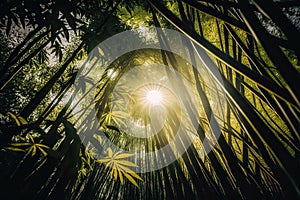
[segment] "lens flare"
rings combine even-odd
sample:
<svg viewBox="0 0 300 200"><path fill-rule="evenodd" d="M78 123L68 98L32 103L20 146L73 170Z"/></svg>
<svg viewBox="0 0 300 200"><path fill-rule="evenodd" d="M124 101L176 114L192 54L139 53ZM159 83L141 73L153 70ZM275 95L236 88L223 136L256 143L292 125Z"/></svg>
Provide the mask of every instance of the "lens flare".
<svg viewBox="0 0 300 200"><path fill-rule="evenodd" d="M147 102L148 102L153 105L157 105L161 103L163 98L163 97L161 92L157 90L152 90L148 91L146 96Z"/></svg>

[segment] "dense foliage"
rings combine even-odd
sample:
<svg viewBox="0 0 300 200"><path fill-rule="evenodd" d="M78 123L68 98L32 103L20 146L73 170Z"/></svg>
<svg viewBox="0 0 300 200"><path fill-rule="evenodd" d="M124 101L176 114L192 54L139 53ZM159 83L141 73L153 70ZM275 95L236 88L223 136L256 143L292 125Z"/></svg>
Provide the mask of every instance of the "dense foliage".
<svg viewBox="0 0 300 200"><path fill-rule="evenodd" d="M241 0L232 1L198 0L150 1L104 0L8 0L1 1L0 22L1 28L0 49L0 116L0 197L14 199L294 199L300 198L300 158L299 113L300 109L299 70L300 49L298 44L299 30L299 2L295 1ZM126 72L146 63L148 68L137 70L136 77L153 77L161 74L169 79L172 85L180 89L171 97L181 94L188 114L181 116L178 111L182 105L174 101L166 103L166 124L160 134L149 139L138 139L127 133L133 130L128 120L131 116L140 125L149 123L149 118L137 94L130 97L129 110L123 110L128 96L128 85L135 77L125 77ZM134 28L134 37L127 41L127 49L135 42L146 44L152 41L152 36L156 35L160 45L184 45L191 60L196 60L201 46L214 62L214 70L206 69L207 75L196 72L191 64L169 52L150 49L130 52L118 58L105 69L99 71L99 79L93 101L86 101L93 83L87 72L80 71L81 64L86 62L90 65L105 66L107 61L101 49L96 49L99 55L93 54L97 45L111 36ZM195 118L197 123L197 129L192 131L185 127L187 137L194 137L193 143L176 161L159 170L142 173L134 171L143 164L133 159L133 155L118 151L106 145L106 138L120 148L140 152L154 151L168 144L174 137L179 124L189 124L188 120ZM159 29L147 29L147 27L171 28L178 31L191 40L168 41L164 32ZM202 144L208 133L212 135L221 134L209 154ZM169 72L161 72L150 65L154 63L168 66ZM191 87L177 77L178 73L187 79ZM96 108L96 118L91 120L91 108ZM195 95L196 107L189 95ZM114 48L125 48L116 42ZM121 88L114 93L116 87ZM224 102L217 105L217 101Z"/></svg>

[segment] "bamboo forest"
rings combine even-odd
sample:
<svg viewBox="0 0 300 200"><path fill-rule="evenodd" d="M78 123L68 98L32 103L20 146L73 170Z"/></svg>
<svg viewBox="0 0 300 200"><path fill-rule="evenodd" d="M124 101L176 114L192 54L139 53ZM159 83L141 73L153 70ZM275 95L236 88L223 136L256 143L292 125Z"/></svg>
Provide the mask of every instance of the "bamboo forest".
<svg viewBox="0 0 300 200"><path fill-rule="evenodd" d="M0 0L0 200L89 200L116 199L143 200L178 199L182 200L219 199L267 200L300 199L300 134L300 2L296 0Z"/></svg>

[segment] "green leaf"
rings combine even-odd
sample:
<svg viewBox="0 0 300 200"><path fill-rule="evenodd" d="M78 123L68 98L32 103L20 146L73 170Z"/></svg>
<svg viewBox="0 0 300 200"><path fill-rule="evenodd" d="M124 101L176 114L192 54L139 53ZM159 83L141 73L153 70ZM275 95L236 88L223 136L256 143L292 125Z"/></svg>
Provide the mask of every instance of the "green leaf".
<svg viewBox="0 0 300 200"><path fill-rule="evenodd" d="M34 144L35 142L31 134L27 134L27 135L32 143Z"/></svg>
<svg viewBox="0 0 300 200"><path fill-rule="evenodd" d="M119 164L117 165L123 165L133 167L137 167L137 165L136 164L126 160L116 160L115 162Z"/></svg>
<svg viewBox="0 0 300 200"><path fill-rule="evenodd" d="M108 148L108 157L113 157L113 153L111 148Z"/></svg>
<svg viewBox="0 0 300 200"><path fill-rule="evenodd" d="M13 147L6 147L5 149L12 151L21 152L26 152L22 149Z"/></svg>
<svg viewBox="0 0 300 200"><path fill-rule="evenodd" d="M22 125L27 125L28 123L26 119L21 116L17 116L18 119Z"/></svg>
<svg viewBox="0 0 300 200"><path fill-rule="evenodd" d="M124 173L124 176L134 185L139 188L138 184L137 183L133 178L133 177L126 173Z"/></svg>
<svg viewBox="0 0 300 200"><path fill-rule="evenodd" d="M118 174L118 170L115 168L112 169L113 171L114 180L117 180Z"/></svg>
<svg viewBox="0 0 300 200"><path fill-rule="evenodd" d="M11 146L28 146L33 144L31 143L26 143L28 142L24 143L12 143Z"/></svg>
<svg viewBox="0 0 300 200"><path fill-rule="evenodd" d="M7 113L15 120L15 121L17 125L17 126L21 126L21 122L19 120L17 116L10 112Z"/></svg>
<svg viewBox="0 0 300 200"><path fill-rule="evenodd" d="M123 153L125 154L120 154L114 157L116 159L120 159L134 156L134 154L133 154Z"/></svg>
<svg viewBox="0 0 300 200"><path fill-rule="evenodd" d="M45 157L47 154L47 153L44 149L39 146L36 147L41 151L41 152Z"/></svg>
<svg viewBox="0 0 300 200"><path fill-rule="evenodd" d="M93 136L101 145L103 141L103 140L101 136L97 134L94 134Z"/></svg>
<svg viewBox="0 0 300 200"><path fill-rule="evenodd" d="M125 173L129 174L134 177L140 180L142 180L142 178L140 176L130 169L124 166L118 166L120 169L121 170Z"/></svg>
<svg viewBox="0 0 300 200"><path fill-rule="evenodd" d="M121 170L118 170L119 174L119 178L122 185L124 184L124 180Z"/></svg>

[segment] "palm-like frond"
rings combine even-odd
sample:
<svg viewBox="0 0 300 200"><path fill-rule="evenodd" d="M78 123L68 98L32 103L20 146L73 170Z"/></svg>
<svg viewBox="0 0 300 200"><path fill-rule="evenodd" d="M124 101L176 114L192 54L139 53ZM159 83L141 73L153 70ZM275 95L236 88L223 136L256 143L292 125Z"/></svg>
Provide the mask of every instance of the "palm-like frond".
<svg viewBox="0 0 300 200"><path fill-rule="evenodd" d="M239 0L234 1L194 0L161 1L151 0L146 2L121 0L115 1L75 1L48 0L32 6L23 2L20 6L8 1L2 4L9 9L1 13L1 23L6 27L6 34L10 34L14 23L26 27L28 23L37 28L29 32L4 61L0 71L0 92L12 85L17 89L18 74L30 76L26 69L27 65L32 68L38 65L50 69L43 84L25 87L36 90L26 104L15 105L19 114L8 113L11 119L3 127L1 122L1 142L5 143L6 150L26 153L24 154L12 154L11 165L18 161L17 169L8 171L2 180L11 179L11 183L20 182L25 186L10 190L12 195L21 189L20 198L37 199L69 198L78 199L117 199L122 198L141 199L297 199L300 195L300 181L298 177L300 148L299 121L299 64L300 54L297 39L299 32L283 10L300 6L298 2L275 1ZM145 49L141 53L133 51L123 56L105 70L96 86L92 79L81 76L78 83L74 83L77 73L66 75L68 71L72 70L77 61L85 57L96 60L92 65L105 65L105 52L100 49L95 54L86 56L96 43L127 28L122 22L123 11L128 12L126 16L142 13L146 21L158 27L176 29L189 39L188 41L168 41L162 31L157 33L161 47L174 42L186 47L188 56L193 60L204 52L208 53L214 69L204 68L209 73L208 78L204 80L202 74L195 71L190 64L184 64L177 56L165 51L160 51L154 56ZM179 80L173 81L172 85L180 85L180 90L175 91L176 95L182 92L182 100L187 103L183 106L189 113L180 116L178 109L168 113L170 117L160 133L149 139L134 138L121 128L128 126L129 118L137 118L146 123L135 123L140 131L149 121L148 116L139 113L144 111L135 98L129 97L133 111L128 112L123 108L130 89L117 83L129 70L147 59L167 66L187 78L192 87L189 88ZM184 125L187 137L195 139L186 151L180 158L164 168L139 175L133 170L143 166L143 161L132 162L133 155L114 151L106 146L109 141L124 149L142 149L137 154L158 150L172 141L181 119L186 122L195 118L198 127L194 130ZM181 146L181 141L167 154L151 154L152 164L160 164L159 157L173 156ZM98 90L92 102L84 102L90 91L90 84ZM37 142L37 138L30 133L32 127L44 133L42 143ZM56 56L57 66L47 66L52 60L48 54L48 46ZM201 143L208 137L208 145L214 148L208 153ZM96 160L103 149L107 149L107 155L101 159ZM58 8L61 2L71 5L70 9ZM63 42L76 40L69 50ZM196 95L197 106L193 105L189 94ZM67 102L63 102L63 98L75 88ZM74 95L83 94L74 105ZM90 112L94 107L96 111L96 118L92 119L94 113ZM73 113L82 101L84 106ZM216 101L223 101L224 105L216 105ZM103 137L96 134L105 130ZM220 132L219 139L212 137ZM19 141L11 142L18 135ZM94 145L88 152L84 149ZM20 155L24 160L17 161ZM170 78L171 72L164 77ZM138 180L145 182L139 185ZM113 90L118 86L120 90Z"/></svg>
<svg viewBox="0 0 300 200"><path fill-rule="evenodd" d="M132 170L128 167L138 167L137 165L131 162L124 159L125 158L132 157L133 155L134 154L115 152L117 153L113 153L111 148L108 148L107 152L108 152L106 157L102 158L103 159L96 160L96 162L101 163L105 163L105 169L110 168L111 168L111 170L110 175L114 177L115 181L119 177L121 184L124 184L124 176L133 184L137 187L139 187L135 179L134 178L141 180L142 180L142 178Z"/></svg>
<svg viewBox="0 0 300 200"><path fill-rule="evenodd" d="M28 139L27 139L23 138L23 142L16 143L12 143L11 146L5 148L12 151L15 151L26 152L26 155L30 155L32 156L36 155L37 151L40 151L45 157L47 154L46 149L49 149L49 147L45 145L40 143L36 143L34 139L31 134L27 134L26 138L28 137Z"/></svg>

